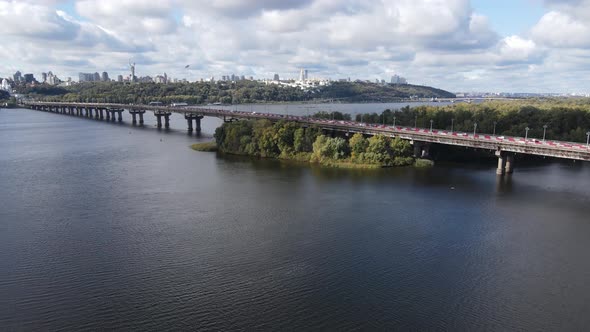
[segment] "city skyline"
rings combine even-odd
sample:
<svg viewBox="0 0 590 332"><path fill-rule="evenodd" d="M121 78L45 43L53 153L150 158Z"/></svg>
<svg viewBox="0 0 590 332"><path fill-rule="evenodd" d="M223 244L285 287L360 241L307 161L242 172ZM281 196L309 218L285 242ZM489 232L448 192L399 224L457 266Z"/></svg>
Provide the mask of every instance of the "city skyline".
<svg viewBox="0 0 590 332"><path fill-rule="evenodd" d="M375 80L401 75L413 83L433 86L452 91L555 92L568 93L588 92L585 76L589 74L585 60L590 52L589 32L590 0L526 0L511 1L459 0L386 1L371 3L354 0L339 2L325 0L236 2L229 1L195 2L180 0L146 3L137 0L111 1L57 1L0 1L0 18L4 22L0 77L10 77L18 70L38 76L49 68L61 78L78 76L79 72L110 72L113 78L119 74L128 75L130 58L137 66L137 76L154 76L167 72L169 76L196 81L202 78L232 74L272 79L276 72L282 78L298 78L301 68L309 69L309 77L340 79L348 77Z"/></svg>

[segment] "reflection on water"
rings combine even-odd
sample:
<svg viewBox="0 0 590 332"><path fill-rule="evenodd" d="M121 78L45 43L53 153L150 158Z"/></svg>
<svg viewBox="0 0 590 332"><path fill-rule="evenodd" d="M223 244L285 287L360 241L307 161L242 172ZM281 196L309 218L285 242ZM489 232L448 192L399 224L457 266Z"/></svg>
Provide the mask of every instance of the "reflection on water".
<svg viewBox="0 0 590 332"><path fill-rule="evenodd" d="M554 162L539 166L520 163L512 176L497 177L494 166L441 164L429 169L400 168L369 170L330 169L296 163L227 156L191 151L187 146L200 139L186 135L184 118L172 116L172 131L156 131L154 119L146 116L146 128L115 124L31 111L0 111L0 262L0 321L6 330L85 330L108 329L151 330L281 330L285 329L368 330L416 329L423 330L584 330L590 322L588 312L590 265L586 255L589 250L590 168L582 163ZM219 120L203 120L203 137L210 138Z"/></svg>

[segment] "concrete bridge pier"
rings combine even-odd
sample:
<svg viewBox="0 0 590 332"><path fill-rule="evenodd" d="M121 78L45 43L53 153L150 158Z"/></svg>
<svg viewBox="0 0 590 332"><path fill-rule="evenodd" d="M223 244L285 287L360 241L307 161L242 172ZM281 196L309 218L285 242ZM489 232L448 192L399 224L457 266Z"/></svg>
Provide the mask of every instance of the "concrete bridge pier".
<svg viewBox="0 0 590 332"><path fill-rule="evenodd" d="M500 150L495 153L498 158L498 166L496 172L498 175L511 174L513 173L514 167L514 153L507 152L505 151L500 151Z"/></svg>
<svg viewBox="0 0 590 332"><path fill-rule="evenodd" d="M203 117L204 116L199 116L195 118L196 126L196 130L197 134L200 134L201 132L201 120Z"/></svg>
<svg viewBox="0 0 590 332"><path fill-rule="evenodd" d="M97 110L99 110L99 119L102 120L104 119L104 110L105 109L101 108Z"/></svg>
<svg viewBox="0 0 590 332"><path fill-rule="evenodd" d="M160 114L156 114L155 112L155 115L157 119L157 128L160 129L162 128L162 119L161 121L162 115Z"/></svg>
<svg viewBox="0 0 590 332"><path fill-rule="evenodd" d="M417 158L427 158L429 157L429 153L430 143L426 142L413 141L414 151L414 157Z"/></svg>
<svg viewBox="0 0 590 332"><path fill-rule="evenodd" d="M99 108L95 108L94 110L95 114L94 119L99 120L100 118L100 114L99 116L100 110Z"/></svg>
<svg viewBox="0 0 590 332"><path fill-rule="evenodd" d="M162 118L163 116L165 121L164 125L166 129L169 129L169 122L170 116L172 113L168 111L158 110L154 111L154 113L157 119L157 126L160 130L162 127Z"/></svg>
<svg viewBox="0 0 590 332"><path fill-rule="evenodd" d="M197 134L200 134L201 130L201 119L204 117L201 115L190 113L185 113L185 118L187 121L188 128L188 132L191 133L193 132L193 120L195 121L196 125L196 130Z"/></svg>
<svg viewBox="0 0 590 332"><path fill-rule="evenodd" d="M506 174L512 174L514 169L514 154L512 153L508 153L506 157L506 161L505 170Z"/></svg>
<svg viewBox="0 0 590 332"><path fill-rule="evenodd" d="M111 121L111 114L110 109L105 109L106 116L106 120L107 122Z"/></svg>
<svg viewBox="0 0 590 332"><path fill-rule="evenodd" d="M187 117L185 114L185 119L187 120L188 130L189 133L192 133L193 131L193 122L191 117Z"/></svg>
<svg viewBox="0 0 590 332"><path fill-rule="evenodd" d="M132 116L132 124L135 125L137 124L137 116L139 116L140 120L140 125L143 125L143 113L145 113L145 111L144 111L129 109L128 111Z"/></svg>
<svg viewBox="0 0 590 332"><path fill-rule="evenodd" d="M170 125L169 121L170 119L170 114L168 113L169 114L164 114L165 124L165 129L169 129Z"/></svg>
<svg viewBox="0 0 590 332"><path fill-rule="evenodd" d="M123 109L117 109L116 111L118 115L118 119L117 117L118 122L122 122L122 115Z"/></svg>
<svg viewBox="0 0 590 332"><path fill-rule="evenodd" d="M139 124L142 125L144 124L144 120L143 116L145 112L144 110L140 110L142 111L138 111L139 119Z"/></svg>

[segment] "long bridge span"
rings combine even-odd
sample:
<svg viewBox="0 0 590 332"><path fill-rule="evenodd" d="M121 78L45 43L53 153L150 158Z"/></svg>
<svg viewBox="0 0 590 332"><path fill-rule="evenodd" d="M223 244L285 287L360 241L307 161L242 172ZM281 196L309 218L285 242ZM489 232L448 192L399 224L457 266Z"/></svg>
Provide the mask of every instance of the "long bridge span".
<svg viewBox="0 0 590 332"><path fill-rule="evenodd" d="M266 119L273 121L285 120L298 122L305 126L314 125L326 131L349 133L361 133L369 136L381 134L391 137L398 137L410 141L414 148L414 154L418 157L428 156L430 144L443 144L495 151L498 161L497 174L512 173L514 166L514 154L525 154L584 161L590 161L590 152L589 145L576 142L570 142L519 137L514 137L476 133L470 133L424 128L368 124L360 122L317 119L301 116L226 110L193 106L171 106L105 103L75 103L23 101L22 106L36 110L80 116L110 121L122 121L122 113L126 111L131 114L133 124L143 125L143 117L146 111L151 111L157 119L157 128L162 128L162 118L164 122L164 127L169 129L169 119L172 113L182 114L187 121L188 131L200 133L201 129L200 121L205 116L221 118L225 121L232 121L240 119ZM193 122L197 123L193 130Z"/></svg>

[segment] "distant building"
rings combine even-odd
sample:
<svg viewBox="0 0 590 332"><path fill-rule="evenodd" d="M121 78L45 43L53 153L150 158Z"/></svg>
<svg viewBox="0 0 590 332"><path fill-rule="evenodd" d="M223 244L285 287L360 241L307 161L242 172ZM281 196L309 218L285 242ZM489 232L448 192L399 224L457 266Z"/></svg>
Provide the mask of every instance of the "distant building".
<svg viewBox="0 0 590 332"><path fill-rule="evenodd" d="M15 84L19 84L19 83L23 82L23 77L20 71L18 71L13 75L13 79L15 83Z"/></svg>
<svg viewBox="0 0 590 332"><path fill-rule="evenodd" d="M101 77L101 81L107 82L105 81L110 81L109 76L107 72L102 72Z"/></svg>
<svg viewBox="0 0 590 332"><path fill-rule="evenodd" d="M1 85L0 86L1 89L6 91L10 91L11 88L9 82L8 84L8 79L4 78L2 81Z"/></svg>
<svg viewBox="0 0 590 332"><path fill-rule="evenodd" d="M46 83L52 85L58 85L61 81L59 78L50 71L46 74L45 84Z"/></svg>
<svg viewBox="0 0 590 332"><path fill-rule="evenodd" d="M91 73L79 73L79 82L91 82L95 81L95 75Z"/></svg>
<svg viewBox="0 0 590 332"><path fill-rule="evenodd" d="M304 80L308 80L308 71L306 68L304 71Z"/></svg>
<svg viewBox="0 0 590 332"><path fill-rule="evenodd" d="M46 83L47 81L47 73L44 72L40 75L42 75L42 83Z"/></svg>
<svg viewBox="0 0 590 332"><path fill-rule="evenodd" d="M299 79L297 80L302 81L306 80L305 79L305 77L304 74L305 76L304 70L302 67L300 70Z"/></svg>
<svg viewBox="0 0 590 332"><path fill-rule="evenodd" d="M391 78L391 82L389 83L396 84L407 84L407 80L404 78L397 75L393 75Z"/></svg>
<svg viewBox="0 0 590 332"><path fill-rule="evenodd" d="M280 81L279 76L279 74L275 73L274 76L273 80L276 81Z"/></svg>
<svg viewBox="0 0 590 332"><path fill-rule="evenodd" d="M123 76L122 75L118 75L117 77L117 81L119 82L123 82Z"/></svg>
<svg viewBox="0 0 590 332"><path fill-rule="evenodd" d="M36 82L36 81L33 74L32 74L29 73L24 75L24 81L25 83L30 84Z"/></svg>

